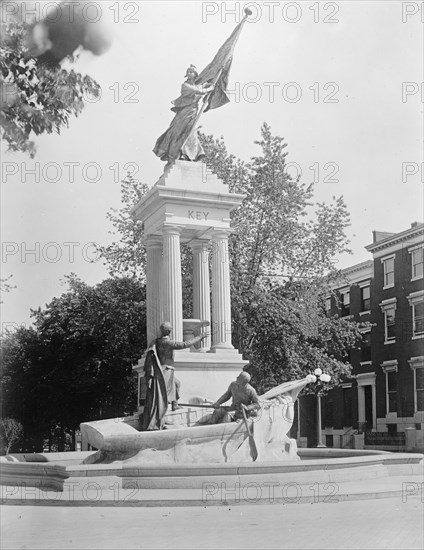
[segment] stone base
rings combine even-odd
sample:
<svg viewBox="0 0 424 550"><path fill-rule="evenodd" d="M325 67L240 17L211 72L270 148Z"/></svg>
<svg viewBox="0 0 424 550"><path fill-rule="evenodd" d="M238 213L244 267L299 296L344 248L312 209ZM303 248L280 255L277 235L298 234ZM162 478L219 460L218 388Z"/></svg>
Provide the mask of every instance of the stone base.
<svg viewBox="0 0 424 550"><path fill-rule="evenodd" d="M213 400L217 400L227 389L230 383L234 381L248 361L243 359L236 349L219 349L205 353L194 351L193 352L181 351L175 353L175 375L181 381L180 402L186 402L190 398L196 396L201 396Z"/></svg>
<svg viewBox="0 0 424 550"><path fill-rule="evenodd" d="M235 349L218 349L205 352L193 349L189 351L187 350L176 351L174 364L175 368L175 376L181 381L180 398L180 402L187 403L190 398L198 396L204 397L213 400L217 400L227 389L230 383L234 381L248 361L243 359L241 354ZM138 373L140 387L140 380L144 375L144 358L141 358L138 363L133 369Z"/></svg>

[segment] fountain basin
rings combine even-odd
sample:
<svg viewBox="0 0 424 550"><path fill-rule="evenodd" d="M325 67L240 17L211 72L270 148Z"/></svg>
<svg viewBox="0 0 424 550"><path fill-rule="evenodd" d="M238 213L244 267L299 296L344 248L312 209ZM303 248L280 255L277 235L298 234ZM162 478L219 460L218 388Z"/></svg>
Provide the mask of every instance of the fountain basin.
<svg viewBox="0 0 424 550"><path fill-rule="evenodd" d="M421 494L423 478L423 455L410 453L391 453L379 451L330 449L299 449L300 460L280 462L230 464L152 465L141 466L120 462L109 464L81 464L90 453L84 452L36 454L40 462L33 462L31 455L11 455L1 458L2 504L93 506L146 506L231 505L261 503L337 502L347 500L396 497L402 498L406 495ZM31 468L31 476L23 476L25 466ZM46 475L49 468L56 478Z"/></svg>

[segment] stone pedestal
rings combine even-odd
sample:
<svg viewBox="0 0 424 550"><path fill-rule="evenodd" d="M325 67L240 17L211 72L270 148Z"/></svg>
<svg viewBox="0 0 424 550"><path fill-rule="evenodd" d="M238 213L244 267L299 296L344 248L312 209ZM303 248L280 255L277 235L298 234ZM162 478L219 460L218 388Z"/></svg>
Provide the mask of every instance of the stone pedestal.
<svg viewBox="0 0 424 550"><path fill-rule="evenodd" d="M176 375L181 381L181 400L197 395L213 398L219 397L236 377L246 363L231 343L231 316L230 271L228 251L228 237L231 233L230 212L241 204L244 195L229 193L227 186L207 169L205 164L198 162L176 161L132 210L132 216L143 221L147 250L147 329L149 343L156 337L160 324L165 321L171 322L173 329L172 339L183 341L182 293L180 243L187 243L193 253L193 318L211 323L212 342L210 338L203 341L200 347L175 352L175 365ZM134 368L139 374L139 388L143 369L143 360Z"/></svg>

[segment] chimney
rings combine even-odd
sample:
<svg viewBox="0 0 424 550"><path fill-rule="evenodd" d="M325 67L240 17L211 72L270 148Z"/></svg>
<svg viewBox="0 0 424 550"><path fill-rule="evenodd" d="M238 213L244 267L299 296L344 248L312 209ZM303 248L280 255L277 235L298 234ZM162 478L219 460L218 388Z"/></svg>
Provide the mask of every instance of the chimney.
<svg viewBox="0 0 424 550"><path fill-rule="evenodd" d="M411 223L411 228L414 228L418 226L420 224L416 221L415 221Z"/></svg>
<svg viewBox="0 0 424 550"><path fill-rule="evenodd" d="M393 236L396 233L385 232L373 230L372 232L373 234L373 244L385 239Z"/></svg>

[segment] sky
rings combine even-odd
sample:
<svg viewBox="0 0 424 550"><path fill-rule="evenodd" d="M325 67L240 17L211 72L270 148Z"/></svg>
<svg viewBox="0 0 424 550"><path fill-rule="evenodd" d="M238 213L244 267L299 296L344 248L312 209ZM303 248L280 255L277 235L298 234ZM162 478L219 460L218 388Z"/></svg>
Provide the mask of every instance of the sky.
<svg viewBox="0 0 424 550"><path fill-rule="evenodd" d="M228 151L246 161L257 154L261 125L267 121L274 134L286 138L290 172L306 183L314 182L316 202L330 202L334 196L343 195L352 220L347 232L353 253L337 258L340 269L372 258L364 247L372 242L372 230L395 232L406 230L413 221L423 221L422 166L423 102L423 40L422 3L401 1L273 2L125 1L93 2L88 17L99 19L115 37L111 49L100 57L84 51L73 68L96 79L102 87L101 99L88 101L84 112L59 135L36 137L38 152L35 159L2 150L2 174L1 277L13 276L10 283L17 287L3 295L2 332L31 323L30 309L41 307L66 290L63 278L72 271L89 284L96 284L108 276L106 268L96 254L92 243L106 244L113 239L107 211L120 208L120 181L128 170L151 187L161 176L164 164L151 152L157 138L166 130L172 118L171 101L178 97L187 67L193 63L200 71L208 64L239 21L247 4L253 12L237 44L230 76L230 104L205 114L201 120L202 131L224 138Z"/></svg>

